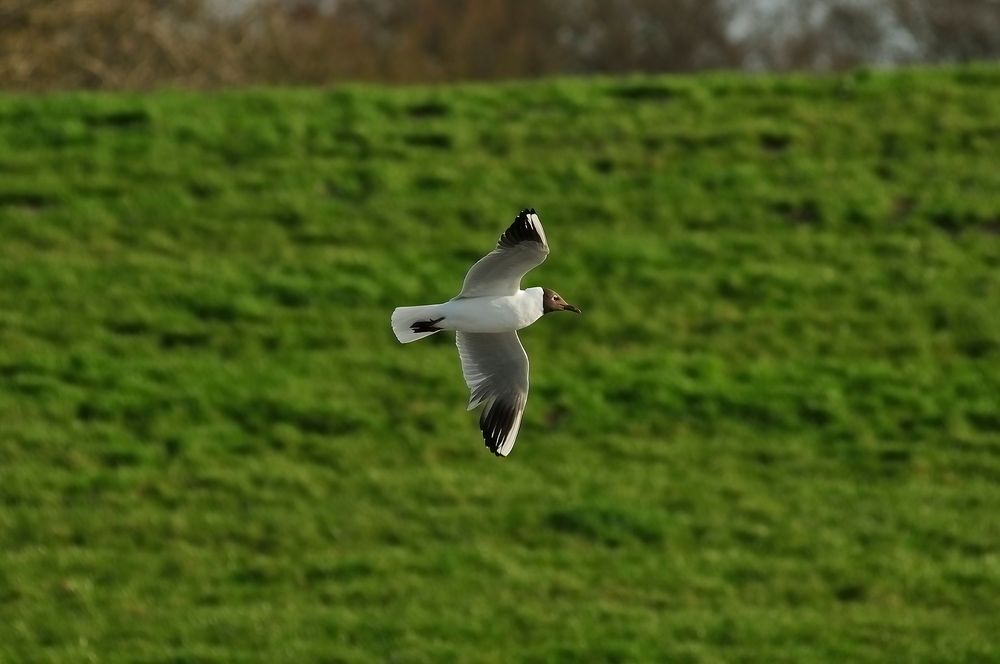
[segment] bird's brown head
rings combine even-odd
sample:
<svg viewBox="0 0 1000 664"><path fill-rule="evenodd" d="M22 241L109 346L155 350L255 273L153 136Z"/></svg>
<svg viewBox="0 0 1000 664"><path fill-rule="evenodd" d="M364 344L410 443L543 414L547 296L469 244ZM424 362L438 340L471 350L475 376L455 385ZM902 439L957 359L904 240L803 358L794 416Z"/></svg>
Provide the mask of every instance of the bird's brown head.
<svg viewBox="0 0 1000 664"><path fill-rule="evenodd" d="M559 294L552 290L547 288L543 288L543 315L555 311L571 311L575 313L581 313L580 309L574 305L570 304L564 300Z"/></svg>

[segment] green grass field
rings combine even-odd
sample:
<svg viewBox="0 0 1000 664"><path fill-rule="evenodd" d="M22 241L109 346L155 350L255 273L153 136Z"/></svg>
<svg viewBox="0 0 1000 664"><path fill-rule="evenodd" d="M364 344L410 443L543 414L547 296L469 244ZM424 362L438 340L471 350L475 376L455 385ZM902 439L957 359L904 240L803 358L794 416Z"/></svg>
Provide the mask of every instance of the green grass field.
<svg viewBox="0 0 1000 664"><path fill-rule="evenodd" d="M1000 662L1000 67L977 67L826 77L654 77L441 87L0 96L0 662ZM401 347L387 324L394 306L444 301L456 293L466 271L524 206L538 208L552 246L551 258L524 283L554 287L585 314L547 317L521 335L532 361L532 393L514 454L497 460L483 446L450 333Z"/></svg>

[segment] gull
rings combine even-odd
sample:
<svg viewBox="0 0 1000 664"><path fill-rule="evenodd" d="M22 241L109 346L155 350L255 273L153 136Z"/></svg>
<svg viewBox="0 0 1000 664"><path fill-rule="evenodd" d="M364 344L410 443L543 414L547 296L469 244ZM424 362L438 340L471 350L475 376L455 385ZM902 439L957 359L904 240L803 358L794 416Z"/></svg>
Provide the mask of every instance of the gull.
<svg viewBox="0 0 1000 664"><path fill-rule="evenodd" d="M549 248L542 225L534 209L523 209L499 239L496 248L473 265L466 275L461 292L448 302L433 305L398 307L392 313L391 326L400 343L409 343L444 330L454 330L464 377L470 393L468 411L484 404L479 424L487 448L497 456L506 457L512 450L519 430L528 392L529 361L516 331L531 325L545 314L557 311L581 312L579 308L566 302L553 290L541 287L521 289L521 281L526 273L543 262L549 254Z"/></svg>

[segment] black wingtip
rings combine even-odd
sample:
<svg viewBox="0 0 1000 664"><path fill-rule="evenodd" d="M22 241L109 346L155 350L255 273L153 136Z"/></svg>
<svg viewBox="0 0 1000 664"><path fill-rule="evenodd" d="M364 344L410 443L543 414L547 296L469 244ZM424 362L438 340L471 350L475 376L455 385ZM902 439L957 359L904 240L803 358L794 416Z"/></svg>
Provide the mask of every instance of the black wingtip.
<svg viewBox="0 0 1000 664"><path fill-rule="evenodd" d="M503 247L511 247L521 242L530 241L538 242L544 244L541 236L529 216L537 214L534 208L524 208L519 213L515 219L505 232L501 235L498 242L498 246Z"/></svg>
<svg viewBox="0 0 1000 664"><path fill-rule="evenodd" d="M483 410L480 417L480 427L486 447L496 456L503 456L500 451L500 447L512 429L517 413L516 407L500 402L495 402Z"/></svg>

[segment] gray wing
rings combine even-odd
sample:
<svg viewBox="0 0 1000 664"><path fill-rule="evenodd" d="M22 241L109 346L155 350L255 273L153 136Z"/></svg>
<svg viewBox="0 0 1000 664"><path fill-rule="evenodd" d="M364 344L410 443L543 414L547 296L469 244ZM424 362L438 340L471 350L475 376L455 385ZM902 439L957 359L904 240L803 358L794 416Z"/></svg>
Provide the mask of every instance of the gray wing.
<svg viewBox="0 0 1000 664"><path fill-rule="evenodd" d="M496 456L507 456L515 443L528 393L528 359L515 331L499 333L471 333L458 331L455 336L465 379L470 391L469 410L485 403L480 419L480 427L486 445Z"/></svg>
<svg viewBox="0 0 1000 664"><path fill-rule="evenodd" d="M512 295L520 291L520 281L526 273L543 262L549 253L549 249L541 223L534 209L523 209L510 226L501 236L495 249L473 265L467 274L458 298L475 297L489 295Z"/></svg>

